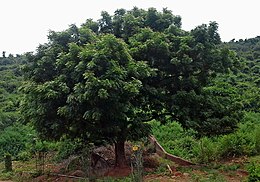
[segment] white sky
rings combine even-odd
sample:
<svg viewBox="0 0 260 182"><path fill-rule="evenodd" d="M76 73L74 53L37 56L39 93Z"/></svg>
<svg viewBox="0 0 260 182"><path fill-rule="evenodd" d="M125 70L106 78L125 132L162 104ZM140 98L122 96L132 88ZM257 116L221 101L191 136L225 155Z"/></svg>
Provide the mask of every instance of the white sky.
<svg viewBox="0 0 260 182"><path fill-rule="evenodd" d="M201 24L216 21L219 25L219 31L222 41L228 41L234 38L237 40L239 39L252 38L260 35L260 0L173 0L90 0L92 1L84 0L0 0L0 56L4 50L6 53L19 54L30 51L34 51L38 45L47 42L47 35L49 30L60 31L68 28L68 25L75 23L78 26L83 23L89 18L96 20L100 18L100 14L102 10L108 11L112 15L116 9L123 8L130 10L135 6L146 9L150 7L155 7L159 11L166 7L173 12L174 15L180 15L182 18L182 28L185 30L190 30Z"/></svg>

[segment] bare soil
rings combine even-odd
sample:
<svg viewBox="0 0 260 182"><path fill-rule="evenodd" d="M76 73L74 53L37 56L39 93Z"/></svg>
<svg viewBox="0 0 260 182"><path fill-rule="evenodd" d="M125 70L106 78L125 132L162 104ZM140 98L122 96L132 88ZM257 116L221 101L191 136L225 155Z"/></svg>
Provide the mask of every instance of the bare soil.
<svg viewBox="0 0 260 182"><path fill-rule="evenodd" d="M144 177L144 182L152 182L156 181L165 182L184 182L197 181L203 179L209 182L213 175L220 176L225 180L229 182L239 182L243 181L247 178L248 174L245 170L241 169L241 168L233 170L227 170L233 166L237 164L241 165L243 167L244 163L246 162L246 158L239 158L222 161L219 165L223 166L227 169L217 168L219 169L214 169L209 166L205 166L197 165L190 167L183 167L174 165L169 167L172 169L167 171L161 174L155 174L156 169L159 163L154 158L156 157L152 156L150 158L147 155L145 160L149 160L149 167L145 167L146 174ZM37 177L33 181L37 182L54 181L61 182L66 181L70 182L79 181L80 177L84 177L84 173L80 170L76 170L63 174L68 176L67 177L63 176L59 176L45 175ZM129 167L118 168L111 167L109 171L103 176L100 178L108 177L117 178L128 177L131 173L131 168ZM49 165L49 170L60 174L63 170L65 166L59 165L53 166ZM154 163L151 161L156 161ZM147 161L143 162L146 163Z"/></svg>
<svg viewBox="0 0 260 182"><path fill-rule="evenodd" d="M166 166L164 159L160 158L157 154L152 153L144 152L143 161L145 173L144 180L146 182L153 182L157 181L162 182L180 182L201 181L202 178L205 181L210 181L215 177L221 177L222 181L234 182L238 182L243 181L247 178L248 174L246 170L244 165L248 163L248 157L233 158L205 165L182 166L172 163L168 163ZM60 163L54 163L50 161L46 163L45 168L45 175L38 176L32 179L32 174L24 171L20 172L17 175L21 178L21 182L22 181L30 182L28 181L39 182L53 181L62 182L75 182L79 180L84 178L85 174L82 169L82 166L76 166L74 165L72 169L68 169L68 167L75 158L71 158ZM103 170L102 174L99 178L101 179L106 177L119 178L125 177L129 177L131 173L130 162L128 167L121 167L123 168L114 167L114 160L113 162L114 154L111 147L104 148L106 147L95 150L100 155L103 162L96 163L95 174L98 174L98 172ZM33 163L29 164L19 163L14 162L14 168L19 169L19 167L23 166L23 169L28 168L34 169ZM126 152L128 161L131 160L131 148L129 145ZM158 172L158 168L163 166L165 171ZM9 180L10 181L0 181L1 182L13 182ZM107 161L105 165L103 160Z"/></svg>

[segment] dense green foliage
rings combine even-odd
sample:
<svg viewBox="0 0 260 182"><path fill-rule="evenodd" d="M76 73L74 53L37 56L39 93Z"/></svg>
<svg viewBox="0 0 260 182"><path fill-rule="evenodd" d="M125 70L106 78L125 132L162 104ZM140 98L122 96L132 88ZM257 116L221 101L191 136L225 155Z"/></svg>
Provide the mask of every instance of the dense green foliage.
<svg viewBox="0 0 260 182"><path fill-rule="evenodd" d="M234 128L239 117L238 108L232 99L221 102L226 97L213 92L209 92L204 89L218 73L223 73L227 72L229 68L233 68L234 64L237 60L233 53L226 49L219 48L220 40L217 31L217 24L213 22L209 26L205 25L199 26L190 32L186 32L179 30L178 34L170 27L163 33L154 32L148 29L144 29L138 34L133 36L130 40L134 57L138 60L147 60L149 65L158 70L157 76L150 78L146 81L147 86L145 94L149 97L149 102L147 110L153 116L150 118L156 118L164 119L160 116L166 116L178 121L186 128L192 128L199 132L200 135L212 135L231 132Z"/></svg>
<svg viewBox="0 0 260 182"><path fill-rule="evenodd" d="M245 110L249 111L260 112L260 37L255 38L247 39L245 40L233 41L223 44L226 46L236 51L241 58L240 62L241 66L240 71L224 77L224 81L235 88L239 95L238 98L243 104Z"/></svg>
<svg viewBox="0 0 260 182"><path fill-rule="evenodd" d="M256 182L260 181L260 163L258 162L252 162L248 165L247 169L249 173L248 182Z"/></svg>
<svg viewBox="0 0 260 182"><path fill-rule="evenodd" d="M33 140L36 136L35 129L34 131L33 127L20 124L15 124L12 126L8 126L10 127L5 128L5 130L0 132L0 147L1 145L0 152L0 159L3 158L6 153L8 153L12 155L13 159L17 159L24 151L28 151L29 154L30 150L30 145L32 145Z"/></svg>
<svg viewBox="0 0 260 182"><path fill-rule="evenodd" d="M129 140L137 140L149 134L150 128L147 122L153 119L159 119L163 122L167 119L177 120L185 128L191 128L197 131L197 135L214 135L232 132L241 116L239 111L241 107L232 97L232 93L220 94L218 88L213 87L207 87L216 76L236 69L237 58L232 51L222 47L220 37L218 33L218 23L212 22L208 25L203 24L188 32L181 29L181 17L173 15L171 11L164 9L160 12L153 8L146 10L135 8L129 11L122 9L116 10L113 16L104 11L101 14L101 19L96 22L89 19L79 27L72 25L66 30L61 32L50 31L49 36L49 43L39 46L35 54L27 54L28 62L24 70L24 75L27 81L23 88L25 95L22 111L26 121L32 122L42 138L57 139L64 137L69 137L82 139L87 142L101 143L106 142L115 144L117 163L124 159L124 141Z"/></svg>
<svg viewBox="0 0 260 182"><path fill-rule="evenodd" d="M191 130L186 131L176 122L169 122L165 125L160 125L160 123L155 121L152 122L153 133L158 140L166 150L169 153L189 159L199 162L206 163L210 161L221 159L229 157L250 156L260 154L259 148L260 146L259 140L260 126L260 113L246 113L244 119L239 123L238 128L235 132L230 134L213 137L205 137L198 139L195 132Z"/></svg>
<svg viewBox="0 0 260 182"><path fill-rule="evenodd" d="M22 77L20 67L24 62L25 64L25 56L21 56L17 55L16 57L9 55L9 57L0 57L0 131L16 122L19 118L20 117L18 112L19 104L21 99L21 95L18 89L21 85L23 80Z"/></svg>
<svg viewBox="0 0 260 182"><path fill-rule="evenodd" d="M36 135L35 131L34 131L32 126L23 125L19 122L21 122L21 116L19 110L19 106L22 98L22 94L19 90L23 80L21 70L21 66L26 63L26 59L24 55L16 55L16 57L10 55L7 57L0 57L0 159L4 158L5 154L11 154L13 159L17 159L21 153L27 149L28 145Z"/></svg>

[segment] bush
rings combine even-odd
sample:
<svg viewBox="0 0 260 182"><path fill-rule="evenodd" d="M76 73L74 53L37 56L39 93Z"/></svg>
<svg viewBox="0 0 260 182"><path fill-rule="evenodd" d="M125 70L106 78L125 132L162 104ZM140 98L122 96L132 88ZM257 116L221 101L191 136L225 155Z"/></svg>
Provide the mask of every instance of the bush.
<svg viewBox="0 0 260 182"><path fill-rule="evenodd" d="M166 151L175 155L180 156L184 158L191 159L194 157L194 153L193 155L192 150L194 146L196 143L196 139L194 137L190 136L183 136L183 137L178 139L174 141L173 145L167 146L166 147ZM167 150L168 147L171 150ZM170 144L171 144L171 142L167 143Z"/></svg>
<svg viewBox="0 0 260 182"><path fill-rule="evenodd" d="M189 159L193 158L194 156L192 152L192 148L193 148L196 142L195 135L195 131L191 130L184 130L178 122L172 122L168 121L165 125L160 125L160 122L156 121L153 121L150 123L152 127L152 132L155 136L158 141L164 148L168 153Z"/></svg>
<svg viewBox="0 0 260 182"><path fill-rule="evenodd" d="M58 150L59 146L60 145L56 142L45 141L39 140L34 140L33 144L30 147L32 153L39 152L43 152L54 151Z"/></svg>
<svg viewBox="0 0 260 182"><path fill-rule="evenodd" d="M172 122L168 121L165 125L161 125L160 122L154 121L150 123L152 127L152 131L155 136L160 144L164 147L166 151L174 155L188 159L191 159L197 162L201 163L205 163L222 158L243 156L244 155L252 156L260 153L260 113L246 112L244 117L238 125L237 130L233 133L210 138L208 137L204 137L200 139L196 138L196 133L192 130L187 130L183 129L181 125L176 122Z"/></svg>
<svg viewBox="0 0 260 182"><path fill-rule="evenodd" d="M249 171L248 181L251 182L256 182L260 181L260 163L252 162L247 166L248 173Z"/></svg>
<svg viewBox="0 0 260 182"><path fill-rule="evenodd" d="M255 147L254 140L254 134L250 133L244 133L239 131L235 132L235 133L223 136L219 138L220 156L223 157L236 157L244 155L250 155L254 154Z"/></svg>
<svg viewBox="0 0 260 182"><path fill-rule="evenodd" d="M229 157L247 155L251 155L249 156L255 155L259 153L260 143L259 139L260 137L260 113L253 113L247 112L249 113L246 113L244 118L243 118L241 123L239 123L237 131L235 133L219 137L220 155L223 157Z"/></svg>
<svg viewBox="0 0 260 182"><path fill-rule="evenodd" d="M16 124L14 126L10 126L0 133L0 157L3 158L3 156L7 153L11 154L14 157L12 158L17 158L18 154L22 152L22 151L26 151L28 149L27 147L29 143L31 143L36 134L32 127L28 125Z"/></svg>
<svg viewBox="0 0 260 182"><path fill-rule="evenodd" d="M72 155L76 155L80 153L82 151L83 147L82 141L78 139L73 139L75 140L69 139L64 139L59 143L58 152L56 158L58 160L66 159L67 158Z"/></svg>
<svg viewBox="0 0 260 182"><path fill-rule="evenodd" d="M255 130L255 146L256 154L260 154L260 126L258 126Z"/></svg>
<svg viewBox="0 0 260 182"><path fill-rule="evenodd" d="M218 143L213 141L214 140L207 137L204 137L199 140L193 148L192 151L195 157L196 162L203 163L207 163L214 160L218 159Z"/></svg>
<svg viewBox="0 0 260 182"><path fill-rule="evenodd" d="M18 154L16 159L25 162L23 161L28 161L31 157L32 156L30 152L26 150L27 151L22 151L19 153Z"/></svg>

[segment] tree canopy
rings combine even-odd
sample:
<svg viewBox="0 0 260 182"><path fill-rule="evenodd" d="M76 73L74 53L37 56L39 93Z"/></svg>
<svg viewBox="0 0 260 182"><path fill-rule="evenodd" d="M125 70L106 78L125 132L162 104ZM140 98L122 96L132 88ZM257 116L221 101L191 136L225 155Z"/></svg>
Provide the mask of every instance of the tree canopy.
<svg viewBox="0 0 260 182"><path fill-rule="evenodd" d="M76 137L88 142L101 143L105 141L115 145L117 165L123 165L125 161L124 152L124 141L129 140L136 140L148 135L150 131L148 120L157 119L162 121L166 118L171 118L179 122L185 127L195 129L203 135L214 135L232 131L236 125L239 106L227 94L223 97L222 93L216 92L214 87L207 88L217 74L226 73L233 69L237 59L233 52L220 46L221 41L218 32L218 24L212 21L209 25L203 24L188 32L181 29L181 17L173 15L171 11L165 8L161 13L152 7L146 11L136 7L129 11L122 9L117 10L113 16L104 11L101 14L101 19L94 21L89 19L79 27L72 25L66 30L61 32L50 31L49 36L49 43L39 46L35 54L27 54L29 64L23 69L27 84L23 86L23 90L26 95L23 104L23 113L26 121L32 121L43 138L58 139L62 137Z"/></svg>

